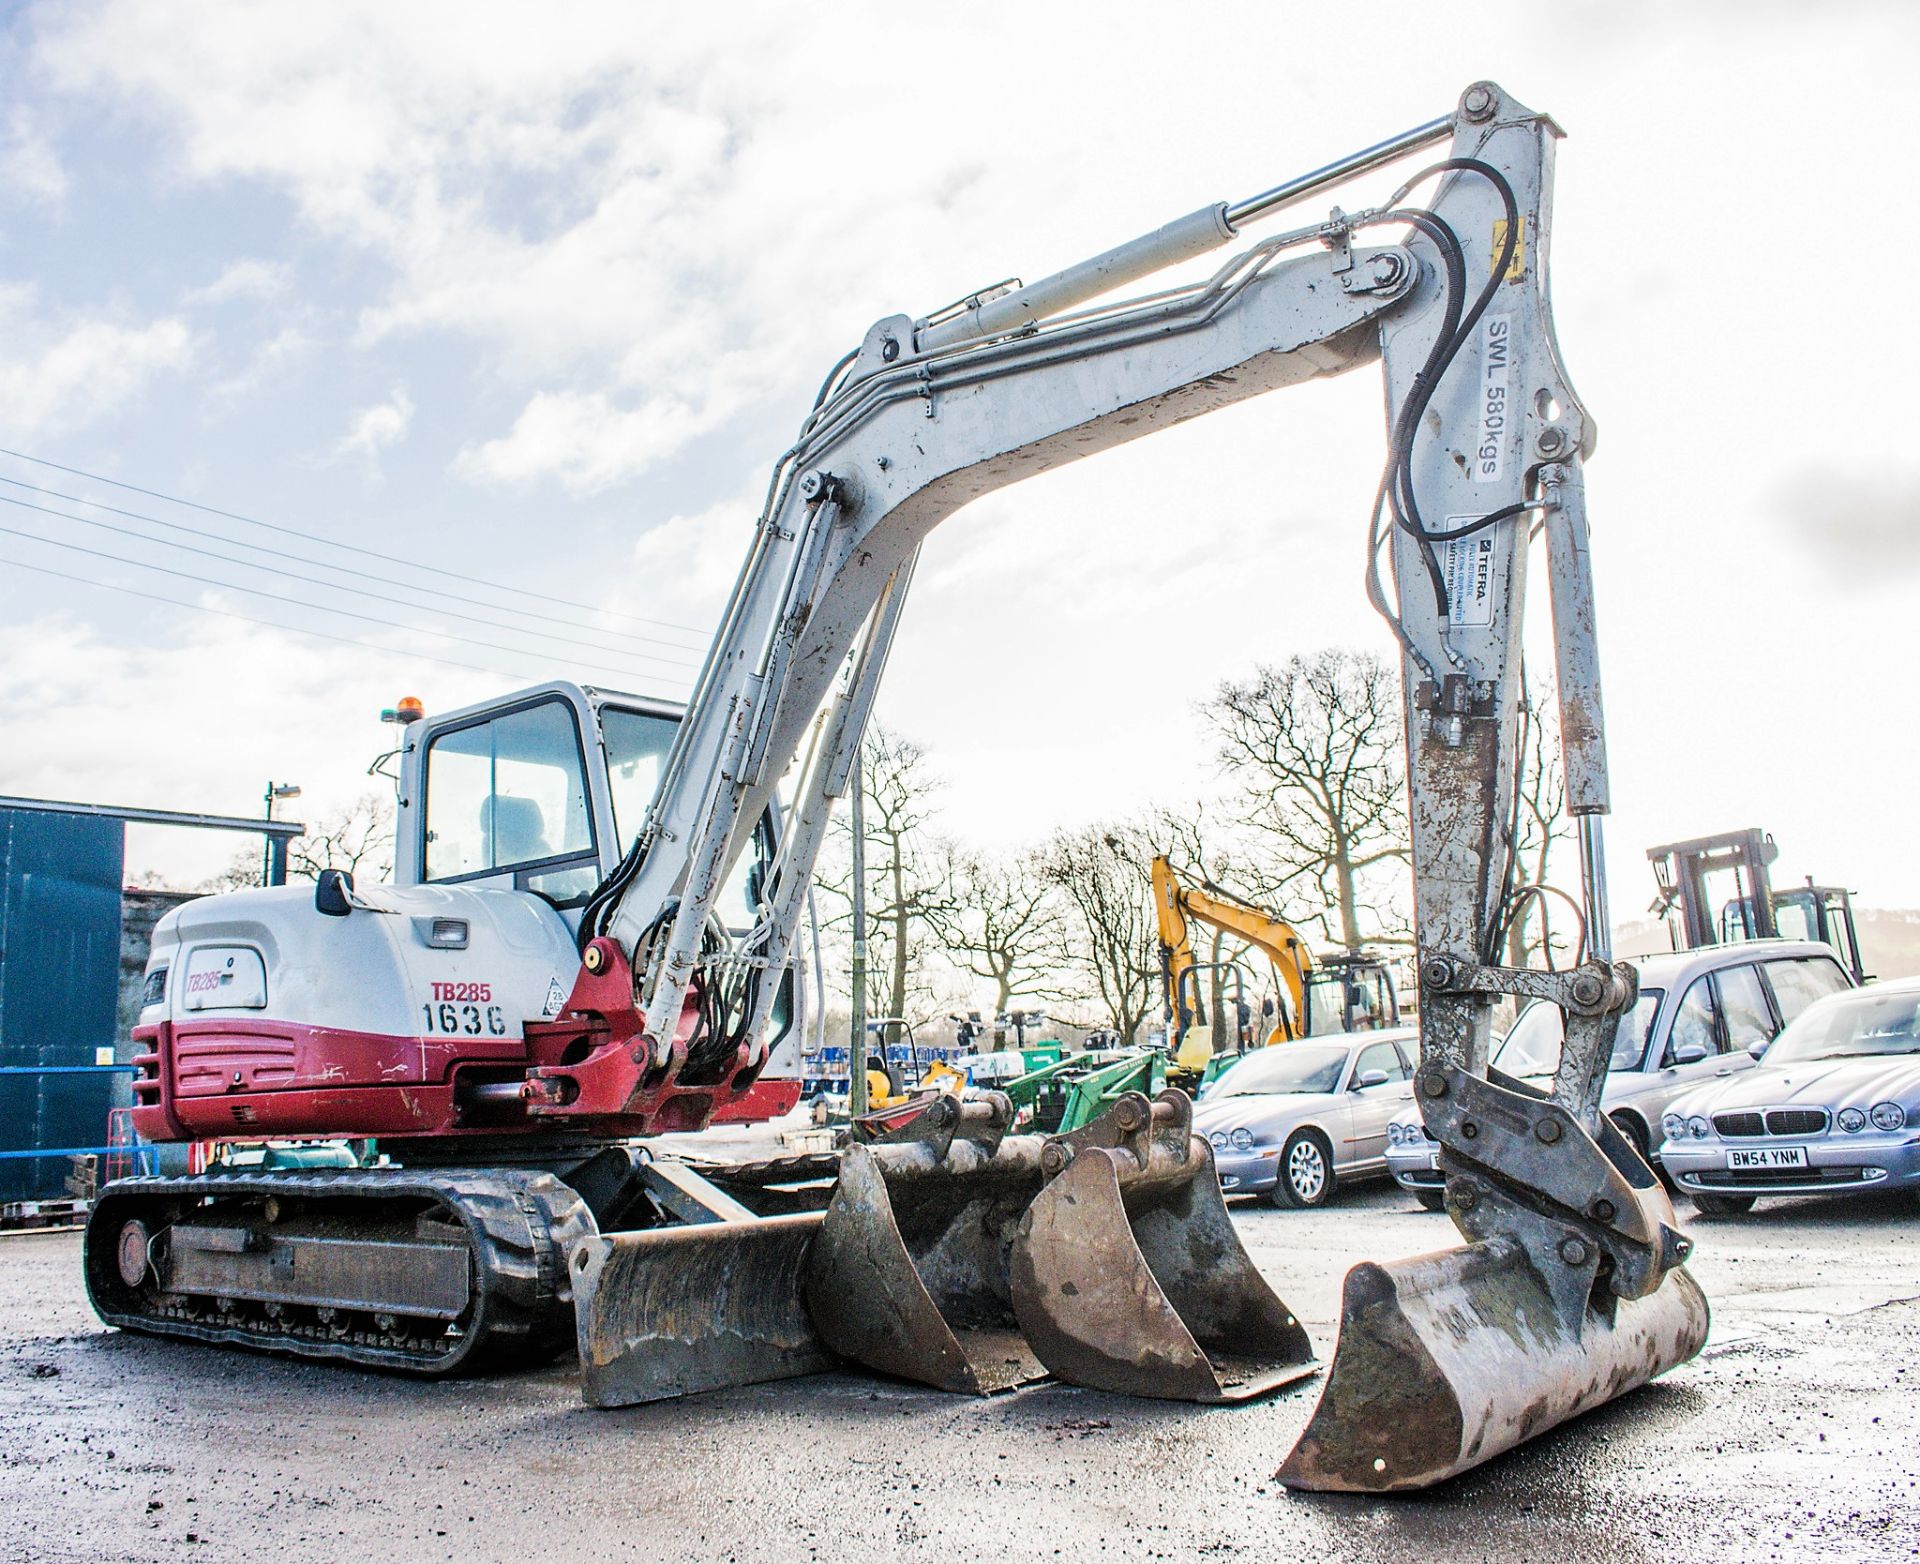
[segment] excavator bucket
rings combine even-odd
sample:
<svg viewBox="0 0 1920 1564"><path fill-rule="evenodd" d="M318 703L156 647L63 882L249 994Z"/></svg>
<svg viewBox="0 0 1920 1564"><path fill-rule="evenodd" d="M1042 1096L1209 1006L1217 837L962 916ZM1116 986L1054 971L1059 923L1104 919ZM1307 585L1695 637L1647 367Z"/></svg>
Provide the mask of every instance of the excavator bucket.
<svg viewBox="0 0 1920 1564"><path fill-rule="evenodd" d="M1307 1332L1251 1263L1229 1218L1207 1142L1192 1134L1192 1104L1183 1092L1168 1089L1154 1099L1132 1092L1083 1129L1047 1140L1040 1157L1048 1181L1021 1222L1011 1261L1012 1302L1023 1333L1046 1368L1065 1381L1122 1394L1213 1403L1246 1400L1307 1376L1316 1369Z"/></svg>
<svg viewBox="0 0 1920 1564"><path fill-rule="evenodd" d="M825 1371L834 1364L811 1324L801 1294L807 1251L822 1225L821 1213L803 1213L748 1221L668 1227L594 1237L575 1247L573 1283L583 1396L591 1406L617 1407Z"/></svg>
<svg viewBox="0 0 1920 1564"><path fill-rule="evenodd" d="M982 1099L939 1098L902 1128L845 1151L835 1194L812 1250L806 1280L806 1299L820 1336L833 1351L877 1370L958 1393L989 1394L1046 1374L1020 1336L1008 1297L1007 1258L1020 1217L1041 1186L1039 1137L1005 1137L1014 1111L1004 1094L989 1093Z"/></svg>
<svg viewBox="0 0 1920 1564"><path fill-rule="evenodd" d="M1332 1491L1420 1489L1457 1474L1690 1360L1705 1344L1710 1321L1706 1297L1682 1265L1692 1248L1657 1177L1604 1114L1590 1132L1583 1114L1496 1071L1475 1079L1453 1065L1430 1065L1421 1075L1428 1125L1442 1138L1448 1207L1468 1241L1463 1247L1387 1264L1361 1264L1347 1275L1335 1359L1314 1417L1277 1475L1288 1487ZM1592 1056L1601 1033L1590 1023L1570 1026L1563 1055ZM1451 1148L1475 1146L1477 1161ZM1595 1005L1600 1023L1613 1014Z"/></svg>
<svg viewBox="0 0 1920 1564"><path fill-rule="evenodd" d="M1277 1475L1290 1488L1329 1491L1386 1491L1422 1488L1470 1468L1562 1422L1631 1390L1694 1356L1705 1343L1709 1320L1705 1296L1685 1270L1674 1270L1649 1297L1615 1301L1610 1315L1590 1306L1576 1328L1569 1328L1538 1273L1520 1246L1495 1240L1388 1264L1361 1264L1347 1275L1336 1357L1314 1417Z"/></svg>
<svg viewBox="0 0 1920 1564"><path fill-rule="evenodd" d="M808 1316L802 1291L808 1254L824 1219L818 1210L760 1217L690 1168L656 1164L643 1170L662 1205L689 1219L684 1224L594 1235L575 1244L569 1256L584 1400L594 1406L615 1407L825 1371L834 1363Z"/></svg>

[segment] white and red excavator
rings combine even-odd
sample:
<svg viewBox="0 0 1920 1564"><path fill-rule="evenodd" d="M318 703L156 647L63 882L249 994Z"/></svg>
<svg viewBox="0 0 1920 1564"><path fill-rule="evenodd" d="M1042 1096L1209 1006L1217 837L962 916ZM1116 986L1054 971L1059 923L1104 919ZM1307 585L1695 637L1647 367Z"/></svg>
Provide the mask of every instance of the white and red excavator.
<svg viewBox="0 0 1920 1564"><path fill-rule="evenodd" d="M829 813L844 791L923 540L943 518L993 489L1254 396L1379 363L1389 412L1383 478L1355 568L1402 650L1420 989L1417 1100L1441 1151L1459 1247L1352 1271L1325 1395L1280 1476L1294 1487L1380 1490L1423 1486L1478 1463L1689 1358L1704 1342L1708 1314L1663 1187L1598 1109L1608 1036L1636 995L1633 969L1609 959L1599 826L1609 806L1582 468L1595 432L1560 363L1546 289L1555 124L1482 81L1446 116L1245 201L1216 203L1034 284L997 286L928 316L888 315L834 369L772 480L737 583L685 711L561 683L410 725L403 750L397 883L240 891L183 905L156 931L140 1026L134 1121L147 1138L376 1136L381 1160L356 1169L239 1169L115 1182L98 1199L84 1257L95 1308L121 1328L435 1374L579 1343L587 1398L606 1405L809 1371L842 1359L972 1392L1043 1375L1145 1395L1219 1402L1298 1380L1314 1369L1308 1336L1240 1248L1183 1096L1130 1097L1066 1136L1009 1135L1004 1100L943 1098L905 1127L831 1157L723 1168L650 1157L643 1137L775 1114L794 1100L797 932ZM1585 897L1580 961L1558 972L1503 967L1504 932L1529 895L1514 854L1523 599L1536 553L1547 572L1569 808L1578 821ZM1566 1042L1549 1092L1488 1069L1493 1006L1510 996L1547 998L1566 1013ZM1254 235L1254 228L1361 175L1444 146L1383 203ZM1129 285L1245 239L1207 275L1124 297Z"/></svg>

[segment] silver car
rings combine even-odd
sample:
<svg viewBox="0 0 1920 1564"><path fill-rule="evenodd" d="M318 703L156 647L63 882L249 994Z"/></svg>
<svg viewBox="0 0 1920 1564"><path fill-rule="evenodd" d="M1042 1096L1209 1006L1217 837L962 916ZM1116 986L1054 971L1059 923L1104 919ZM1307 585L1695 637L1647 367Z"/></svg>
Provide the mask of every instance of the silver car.
<svg viewBox="0 0 1920 1564"><path fill-rule="evenodd" d="M1383 1173L1387 1126L1411 1101L1411 1068L1417 1034L1411 1027L1282 1043L1247 1054L1206 1089L1195 1110L1195 1128L1212 1146L1223 1193L1264 1195L1283 1207L1324 1206L1339 1181Z"/></svg>
<svg viewBox="0 0 1920 1564"><path fill-rule="evenodd" d="M1740 1077L1676 1097L1665 1117L1664 1162L1677 1183L1703 1212L1720 1216L1746 1212L1760 1195L1838 1194L1860 1189L1920 1187L1920 978L1882 983L1824 1000L1806 1010L1766 1049L1757 1068Z"/></svg>
<svg viewBox="0 0 1920 1564"><path fill-rule="evenodd" d="M1829 946L1813 941L1764 940L1636 959L1641 991L1635 1007L1618 1023L1601 1105L1643 1157L1658 1159L1664 1117L1674 1097L1755 1068L1756 1056L1785 1026L1818 1000L1852 988L1852 979ZM1538 1000L1524 1008L1494 1055L1494 1065L1505 1073L1543 1086L1557 1067L1563 1034L1562 1014L1553 1004ZM1437 1166L1437 1148L1414 1113L1390 1126L1386 1158L1392 1177L1430 1209L1439 1210L1444 1179Z"/></svg>

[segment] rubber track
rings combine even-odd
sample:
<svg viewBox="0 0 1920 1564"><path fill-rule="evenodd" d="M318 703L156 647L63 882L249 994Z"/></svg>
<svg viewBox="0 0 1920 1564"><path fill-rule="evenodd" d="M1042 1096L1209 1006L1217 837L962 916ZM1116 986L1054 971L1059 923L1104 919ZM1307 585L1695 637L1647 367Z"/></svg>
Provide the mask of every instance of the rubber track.
<svg viewBox="0 0 1920 1564"><path fill-rule="evenodd" d="M432 1377L489 1370L546 1360L574 1341L575 1328L566 1256L573 1244L597 1230L577 1193L551 1174L498 1169L293 1171L174 1178L144 1177L116 1181L102 1189L86 1231L84 1268L90 1300L103 1321L119 1328L158 1336L238 1346L310 1359L350 1363ZM371 1202L429 1200L446 1208L468 1231L474 1299L463 1333L441 1350L429 1351L342 1339L317 1339L264 1329L259 1320L236 1326L159 1317L140 1308L147 1294L127 1288L117 1273L117 1236L126 1219L142 1216L156 1232L167 1224L153 1210L181 1198L269 1196L285 1199L362 1197Z"/></svg>

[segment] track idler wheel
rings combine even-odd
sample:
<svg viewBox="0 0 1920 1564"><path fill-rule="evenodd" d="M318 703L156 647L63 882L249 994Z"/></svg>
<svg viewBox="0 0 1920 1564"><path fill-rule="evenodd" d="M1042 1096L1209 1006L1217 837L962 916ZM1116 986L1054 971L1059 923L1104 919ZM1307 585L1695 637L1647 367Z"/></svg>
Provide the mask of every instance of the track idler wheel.
<svg viewBox="0 0 1920 1564"><path fill-rule="evenodd" d="M1192 1133L1192 1104L1183 1091L1167 1090L1154 1099L1127 1092L1104 1115L1079 1130L1046 1140L1040 1162L1048 1181L1021 1223L1011 1259L1012 1297L1020 1327L1044 1366L1064 1381L1121 1394L1213 1403L1245 1400L1307 1376L1316 1369L1308 1334L1249 1259L1229 1218L1207 1142Z"/></svg>
<svg viewBox="0 0 1920 1564"><path fill-rule="evenodd" d="M987 1394L1045 1376L1045 1371L1021 1338L1008 1294L1007 1257L1021 1216L1041 1185L1039 1136L1005 1138L1014 1110L1005 1095L990 1092L983 1100L939 1099L881 1143L851 1145L842 1158L839 1181L809 1261L805 1296L815 1325L831 1350L873 1369L957 1393Z"/></svg>

